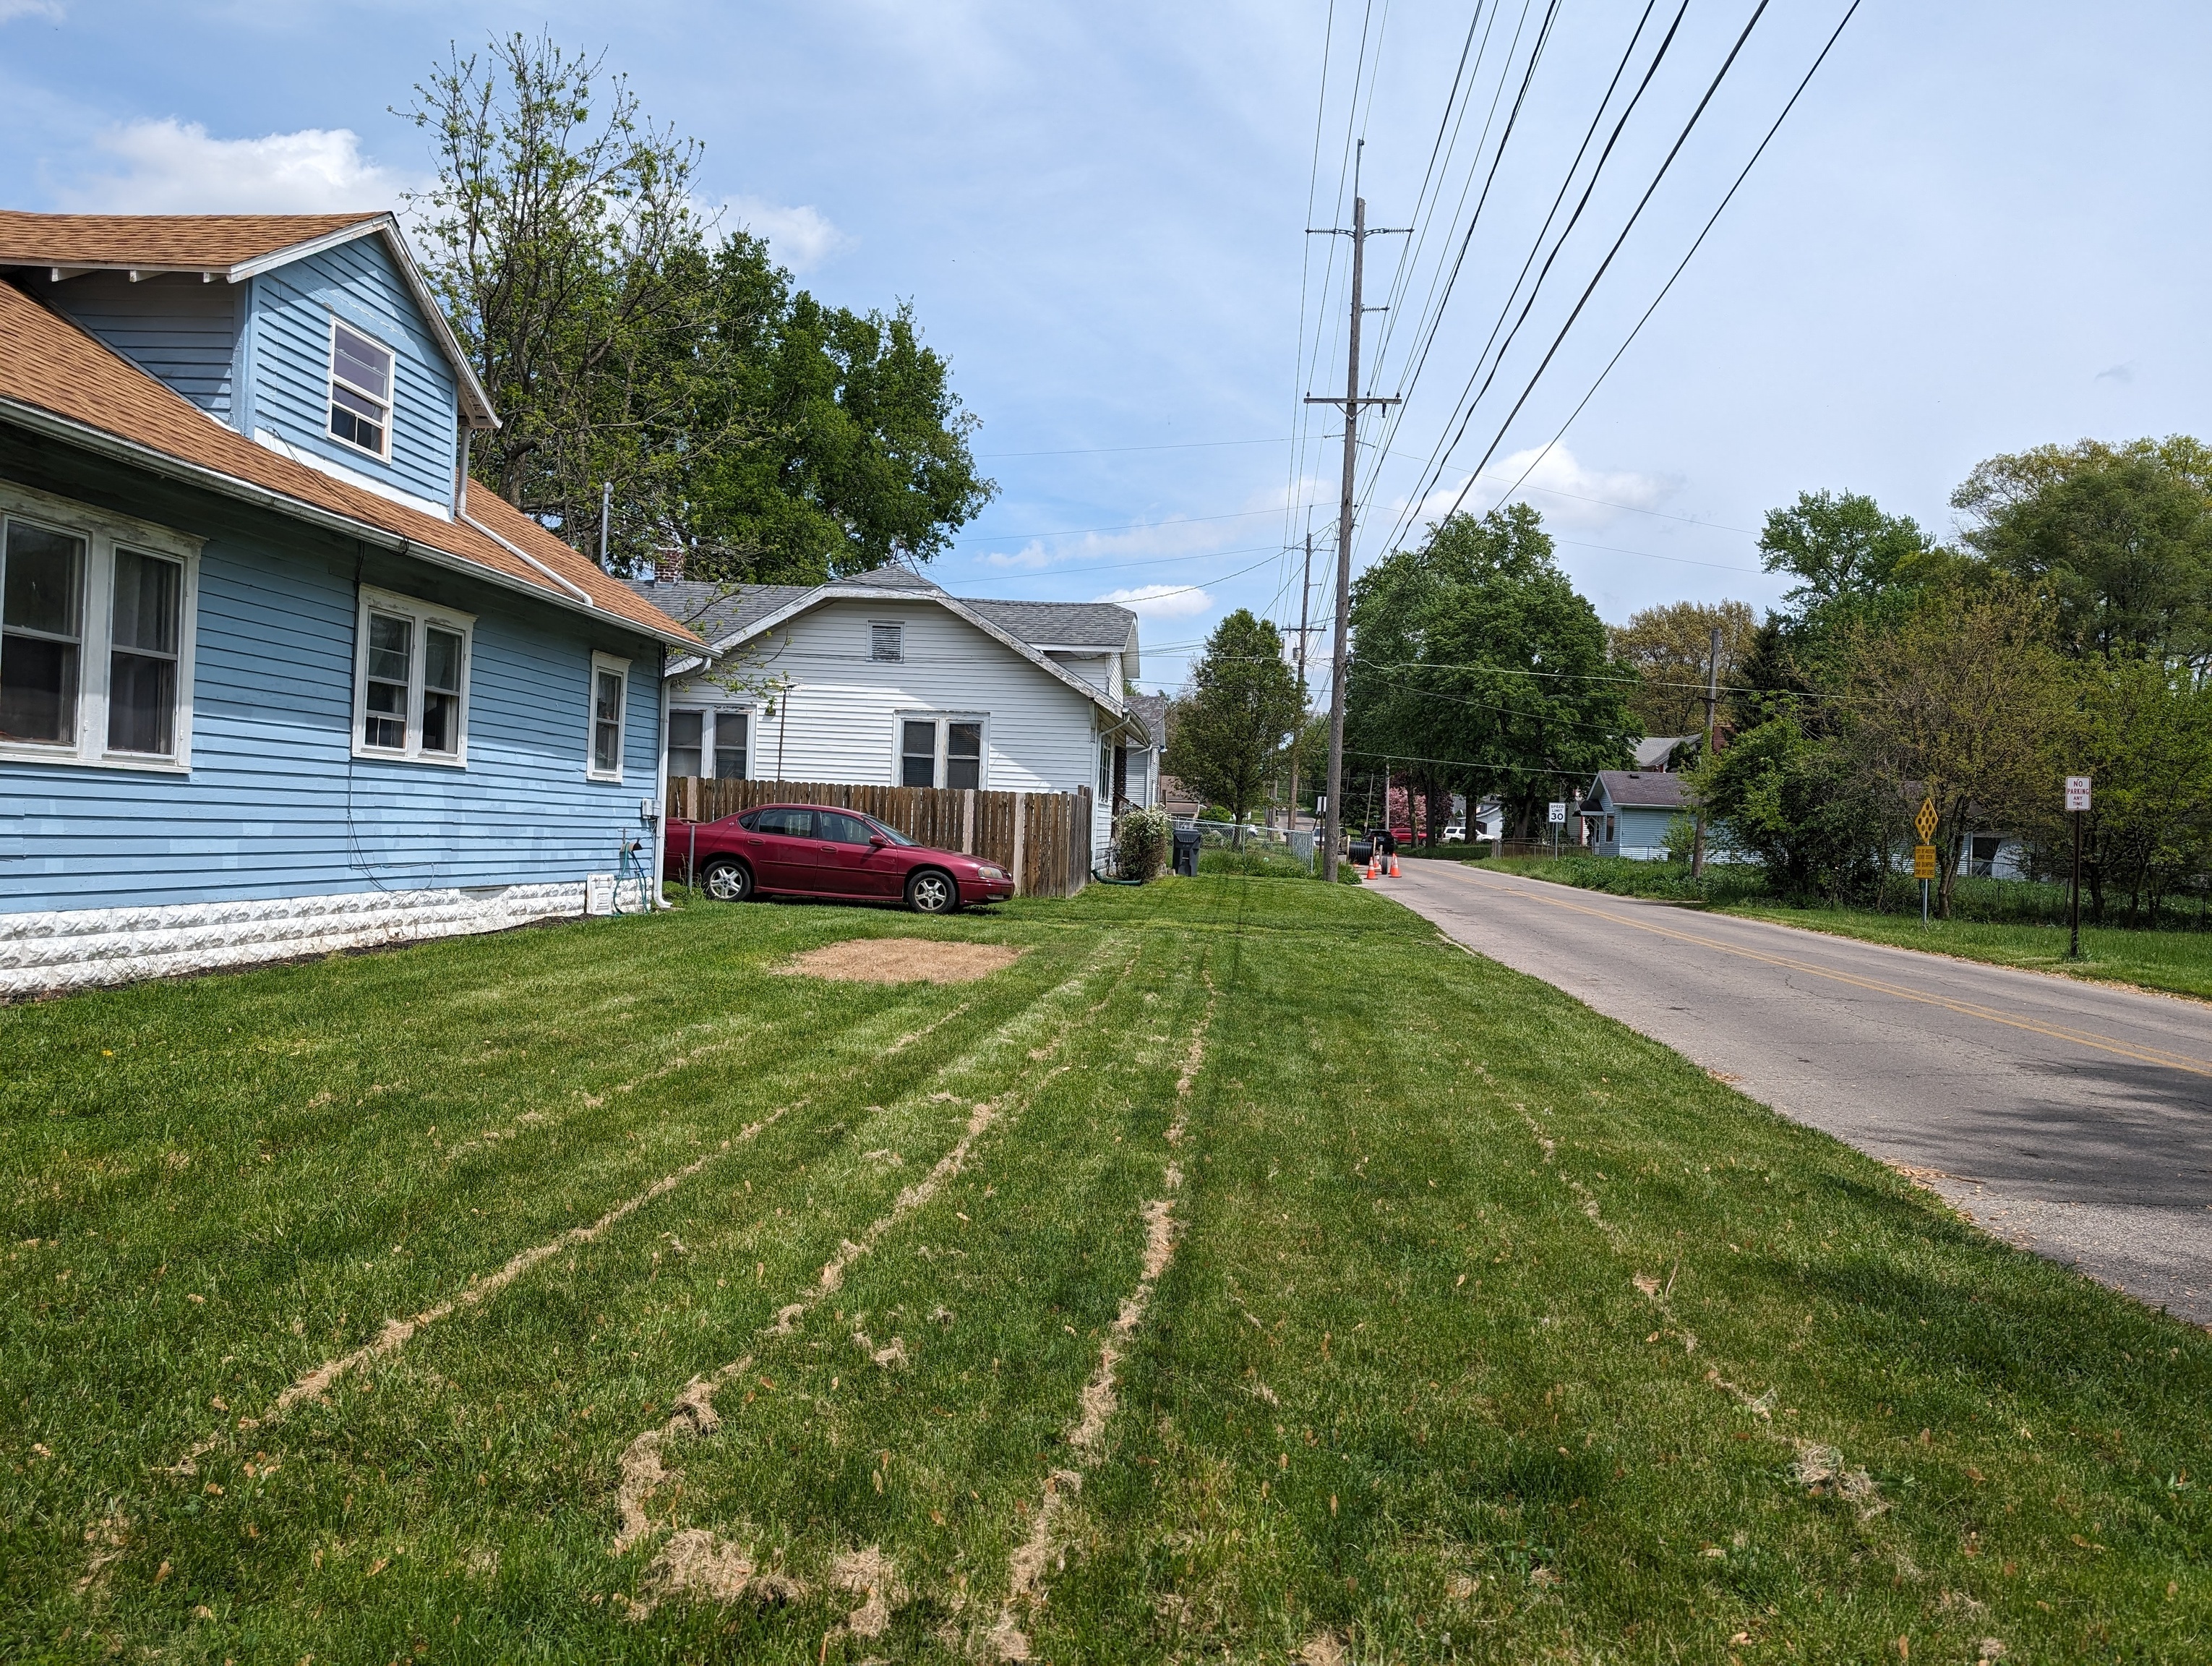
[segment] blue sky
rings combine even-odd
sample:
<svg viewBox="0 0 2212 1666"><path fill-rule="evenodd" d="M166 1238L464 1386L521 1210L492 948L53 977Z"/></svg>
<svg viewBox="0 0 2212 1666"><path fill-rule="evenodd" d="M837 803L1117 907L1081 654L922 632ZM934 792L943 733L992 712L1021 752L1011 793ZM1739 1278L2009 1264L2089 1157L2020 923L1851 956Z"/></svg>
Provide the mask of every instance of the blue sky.
<svg viewBox="0 0 2212 1666"><path fill-rule="evenodd" d="M0 196L18 208L169 210L381 206L422 175L416 134L388 112L447 47L517 28L609 52L653 115L705 140L704 194L759 230L825 299L865 307L909 298L981 426L976 445L1002 493L936 572L956 592L1085 599L1143 591L1147 678L1172 686L1210 624L1238 605L1294 622L1306 507L1326 554L1334 512L1337 430L1297 397L1342 386L1342 242L1302 234L1347 216L1345 159L1359 134L1371 221L1417 231L1370 246L1371 389L1406 389L1438 271L1458 248L1548 1L1284 0L1278 3L668 5L95 3L91 0L0 0ZM1431 456L1644 9L1641 0L1564 0L1409 401L1364 464L1358 561L1453 498L1494 437L1493 473L1468 499L1484 505L1522 470L1568 569L1607 619L1678 598L1776 599L1752 545L1761 514L1809 487L1853 488L1948 531L1948 492L1981 457L2038 442L2207 430L2203 291L2212 9L1869 0L1709 240L1555 449L1542 453L1672 271L1850 2L1774 0L1516 422L1499 425L1757 2L1693 0L1460 448L1423 500ZM1477 21L1464 115L1439 174L1429 171L1473 15ZM1680 0L1652 8L1624 88L1640 78Z"/></svg>

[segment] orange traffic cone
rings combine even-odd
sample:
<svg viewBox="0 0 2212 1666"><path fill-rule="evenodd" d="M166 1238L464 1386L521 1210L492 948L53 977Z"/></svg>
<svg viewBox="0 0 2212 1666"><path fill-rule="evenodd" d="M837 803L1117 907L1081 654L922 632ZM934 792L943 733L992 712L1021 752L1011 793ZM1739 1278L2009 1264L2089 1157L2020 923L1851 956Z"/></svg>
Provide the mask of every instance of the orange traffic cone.
<svg viewBox="0 0 2212 1666"><path fill-rule="evenodd" d="M1364 876L1369 881L1378 878L1376 853L1370 848L1370 855Z"/></svg>
<svg viewBox="0 0 2212 1666"><path fill-rule="evenodd" d="M1389 877L1395 878L1401 877L1399 861L1395 851L1389 855Z"/></svg>

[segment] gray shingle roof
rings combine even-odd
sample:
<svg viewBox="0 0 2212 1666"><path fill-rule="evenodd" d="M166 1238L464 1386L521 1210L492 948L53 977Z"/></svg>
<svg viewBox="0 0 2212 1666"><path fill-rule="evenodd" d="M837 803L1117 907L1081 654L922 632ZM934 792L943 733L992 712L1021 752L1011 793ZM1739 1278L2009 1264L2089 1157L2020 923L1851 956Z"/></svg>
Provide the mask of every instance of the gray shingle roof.
<svg viewBox="0 0 2212 1666"><path fill-rule="evenodd" d="M704 581L629 581L629 587L712 643L720 641L811 592L817 587L772 585L727 587Z"/></svg>
<svg viewBox="0 0 2212 1666"><path fill-rule="evenodd" d="M1095 648L1103 652L1119 652L1127 645L1134 617L1129 610L1112 604L962 599L969 610L1031 646Z"/></svg>
<svg viewBox="0 0 2212 1666"><path fill-rule="evenodd" d="M1127 609L1110 604L962 599L963 605L1030 648L1092 648L1103 652L1120 652L1127 646L1136 617ZM708 582L632 581L629 587L712 642L719 641L812 592L820 587L772 585L721 586ZM887 568L831 581L841 587L860 587L930 597L948 593L930 580L900 568Z"/></svg>
<svg viewBox="0 0 2212 1666"><path fill-rule="evenodd" d="M1608 770L1600 772L1596 779L1616 808L1678 809L1683 806L1685 778L1679 774L1654 772ZM1599 794L1594 790L1589 802L1594 806Z"/></svg>
<svg viewBox="0 0 2212 1666"><path fill-rule="evenodd" d="M1130 714L1144 723L1153 747L1164 747L1165 732L1169 697L1164 695L1131 692L1125 696L1125 704Z"/></svg>

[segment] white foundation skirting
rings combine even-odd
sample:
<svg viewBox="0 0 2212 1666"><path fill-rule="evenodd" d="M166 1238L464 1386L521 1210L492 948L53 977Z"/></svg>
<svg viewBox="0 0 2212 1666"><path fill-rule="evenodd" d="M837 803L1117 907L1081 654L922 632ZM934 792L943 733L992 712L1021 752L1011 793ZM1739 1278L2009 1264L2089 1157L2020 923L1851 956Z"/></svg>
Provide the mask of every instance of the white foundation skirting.
<svg viewBox="0 0 2212 1666"><path fill-rule="evenodd" d="M586 883L580 881L464 891L450 889L355 892L271 900L64 910L0 915L0 998L40 994L462 934L494 931L586 911ZM633 880L621 886L624 910L642 910L644 886Z"/></svg>

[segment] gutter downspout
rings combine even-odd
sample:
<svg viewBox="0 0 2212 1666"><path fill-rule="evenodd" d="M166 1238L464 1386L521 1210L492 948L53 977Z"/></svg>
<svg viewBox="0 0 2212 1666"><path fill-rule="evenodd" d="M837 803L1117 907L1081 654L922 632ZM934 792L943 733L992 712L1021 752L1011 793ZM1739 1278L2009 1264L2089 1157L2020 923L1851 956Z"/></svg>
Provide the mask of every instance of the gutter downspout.
<svg viewBox="0 0 2212 1666"><path fill-rule="evenodd" d="M595 611L600 611L585 589L562 576L556 570L520 547L463 513L460 517L464 522L487 537L572 594L586 607Z"/></svg>
<svg viewBox="0 0 2212 1666"><path fill-rule="evenodd" d="M668 708L666 704L668 653L665 644L659 648L657 689L658 720L656 728L659 739L656 770L656 799L659 813L652 828L656 847L653 854L652 907L657 911L673 908L665 899L665 868L667 846L668 808L668 748L665 727Z"/></svg>

